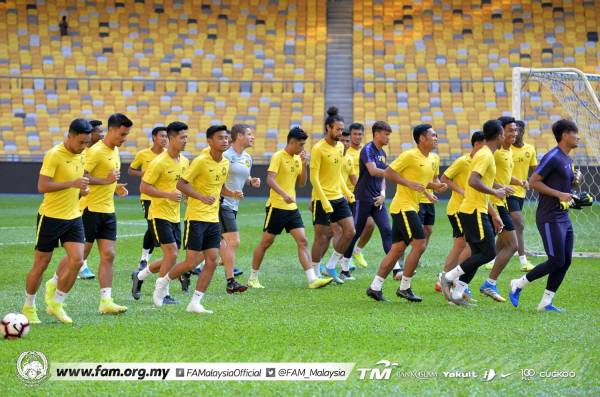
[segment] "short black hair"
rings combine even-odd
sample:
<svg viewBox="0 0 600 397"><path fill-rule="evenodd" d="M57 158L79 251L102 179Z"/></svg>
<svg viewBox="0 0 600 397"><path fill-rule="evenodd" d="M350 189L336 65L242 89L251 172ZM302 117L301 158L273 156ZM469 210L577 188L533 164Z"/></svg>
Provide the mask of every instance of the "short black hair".
<svg viewBox="0 0 600 397"><path fill-rule="evenodd" d="M490 120L486 121L483 125L483 131L484 137L486 141L490 141L496 139L498 136L503 134L503 127L500 120Z"/></svg>
<svg viewBox="0 0 600 397"><path fill-rule="evenodd" d="M432 128L433 127L429 124L419 124L413 128L413 138L418 145L420 136L425 135L428 130Z"/></svg>
<svg viewBox="0 0 600 397"><path fill-rule="evenodd" d="M181 131L188 130L188 126L184 123L179 121L175 121L173 122L172 122L166 127L167 135L169 138L180 133Z"/></svg>
<svg viewBox="0 0 600 397"><path fill-rule="evenodd" d="M326 128L328 126L332 127L335 122L344 122L343 118L339 115L339 111L337 107L333 106L332 106L327 109L327 113L328 117L326 119L325 124Z"/></svg>
<svg viewBox="0 0 600 397"><path fill-rule="evenodd" d="M89 122L93 129L95 129L101 126L102 125L102 121L93 119L95 120L90 120Z"/></svg>
<svg viewBox="0 0 600 397"><path fill-rule="evenodd" d="M349 125L348 129L350 132L355 129L360 130L364 132L364 125L360 123L355 122Z"/></svg>
<svg viewBox="0 0 600 397"><path fill-rule="evenodd" d="M349 129L343 129L342 134L342 136L350 136L351 134Z"/></svg>
<svg viewBox="0 0 600 397"><path fill-rule="evenodd" d="M483 142L485 139L483 132L479 131L474 131L471 137L471 144L473 148L477 142Z"/></svg>
<svg viewBox="0 0 600 397"><path fill-rule="evenodd" d="M578 128L575 122L570 120L562 119L555 122L552 126L552 131L557 142L560 143L563 133L568 133L572 131L574 132L578 132Z"/></svg>
<svg viewBox="0 0 600 397"><path fill-rule="evenodd" d="M122 127L130 128L133 124L131 120L128 117L121 113L116 113L111 115L108 119L108 128L118 128L124 126Z"/></svg>
<svg viewBox="0 0 600 397"><path fill-rule="evenodd" d="M516 120L515 122L517 126L520 130L524 130L525 128L525 122L521 120Z"/></svg>
<svg viewBox="0 0 600 397"><path fill-rule="evenodd" d="M73 120L70 124L69 129L69 134L77 135L82 134L89 134L92 132L93 128L89 121L85 119L79 118Z"/></svg>
<svg viewBox="0 0 600 397"><path fill-rule="evenodd" d="M501 125L503 128L507 125L512 123L516 123L516 119L514 117L508 116L503 116L498 118L498 121L500 121Z"/></svg>
<svg viewBox="0 0 600 397"><path fill-rule="evenodd" d="M167 127L163 126L159 126L154 128L153 127L152 133L151 131L152 136L156 136L159 132L163 131L167 131Z"/></svg>
<svg viewBox="0 0 600 397"><path fill-rule="evenodd" d="M308 139L308 136L304 130L300 127L297 126L292 128L289 132L287 137L287 141L288 143L293 139L301 141L304 141Z"/></svg>
<svg viewBox="0 0 600 397"><path fill-rule="evenodd" d="M251 128L249 125L245 124L235 124L231 129L231 135L232 141L236 141L238 134L245 134L245 130Z"/></svg>
<svg viewBox="0 0 600 397"><path fill-rule="evenodd" d="M372 129L372 134L375 135L375 133L379 131L390 132L392 131L391 127L387 122L383 121L377 121L373 124Z"/></svg>
<svg viewBox="0 0 600 397"><path fill-rule="evenodd" d="M218 132L223 131L229 132L226 125L213 125L208 128L206 132L206 137L208 138L212 138L213 135Z"/></svg>

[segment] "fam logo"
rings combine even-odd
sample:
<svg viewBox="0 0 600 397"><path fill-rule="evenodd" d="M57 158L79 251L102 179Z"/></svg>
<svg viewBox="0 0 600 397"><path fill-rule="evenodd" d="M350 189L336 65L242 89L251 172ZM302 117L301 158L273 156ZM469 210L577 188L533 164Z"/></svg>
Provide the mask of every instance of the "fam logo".
<svg viewBox="0 0 600 397"><path fill-rule="evenodd" d="M398 363L393 363L387 360L380 360L375 364L381 367L375 368L359 368L359 379L364 380L364 379L379 380L388 380L391 378L392 370L393 368L398 366Z"/></svg>
<svg viewBox="0 0 600 397"><path fill-rule="evenodd" d="M17 360L16 366L17 374L21 381L30 386L38 385L45 381L49 377L48 366L48 362L46 357L42 352L32 351L27 351L22 353Z"/></svg>

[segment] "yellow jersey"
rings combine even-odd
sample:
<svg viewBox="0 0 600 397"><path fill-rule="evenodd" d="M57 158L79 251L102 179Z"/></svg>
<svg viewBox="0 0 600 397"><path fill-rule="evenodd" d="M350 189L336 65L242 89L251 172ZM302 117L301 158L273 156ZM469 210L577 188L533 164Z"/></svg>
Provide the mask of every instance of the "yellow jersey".
<svg viewBox="0 0 600 397"><path fill-rule="evenodd" d="M425 186L433 180L435 168L435 162L432 156L425 156L418 148L414 148L401 153L389 166L402 177ZM397 185L396 192L390 207L390 213L396 214L402 211L419 211L419 202L421 193L402 185Z"/></svg>
<svg viewBox="0 0 600 397"><path fill-rule="evenodd" d="M269 165L268 172L272 172L276 174L275 181L290 197L296 198L296 182L298 177L302 171L302 163L299 155L291 155L282 149L276 152L272 157ZM297 209L297 203L286 203L282 196L274 190L270 188L269 197L266 205L275 208L287 210L293 210Z"/></svg>
<svg viewBox="0 0 600 397"><path fill-rule="evenodd" d="M215 197L216 199L212 205L206 204L192 197L189 196L185 216L186 221L199 221L215 223L219 222L219 200L222 187L227 179L229 172L229 161L225 156L218 162L213 159L209 150L200 153L191 163L188 169L183 174L182 178L191 184L192 188L199 193L203 195Z"/></svg>
<svg viewBox="0 0 600 397"><path fill-rule="evenodd" d="M142 178L145 183L152 185L159 190L165 192L171 192L176 190L177 181L181 178L181 176L187 169L189 165L189 160L184 156L180 154L177 160L172 158L166 150L149 163L149 164ZM154 197L148 196L151 201L149 210L148 219L163 219L173 223L180 223L180 203L164 198Z"/></svg>
<svg viewBox="0 0 600 397"><path fill-rule="evenodd" d="M533 145L529 144L524 144L521 148L514 146L511 147L512 151L513 165L513 172L512 176L520 180L528 180L530 168L538 165L536 154L536 151ZM515 190L514 196L518 197L525 198L526 194L525 188L521 186L512 186Z"/></svg>
<svg viewBox="0 0 600 397"><path fill-rule="evenodd" d="M468 179L470 175L470 169L472 158L469 154L465 154L457 159L448 167L444 173L444 175L464 190L468 182ZM464 198L464 196L454 191L452 191L450 199L448 202L446 211L447 215L454 215L459 212L460 206Z"/></svg>
<svg viewBox="0 0 600 397"><path fill-rule="evenodd" d="M468 184L468 180L472 172L477 172L481 177L482 183L492 189L496 173L496 167L493 153L486 144L476 153L472 160L467 179L464 198L459 208L459 212L471 214L477 211L481 213L487 213L488 207L488 195L478 191Z"/></svg>
<svg viewBox="0 0 600 397"><path fill-rule="evenodd" d="M362 147L362 146L357 149L356 149L351 146L350 146L347 151L346 155L348 155L352 158L354 171L354 176L355 174L358 179L359 175L360 152L361 151ZM351 185L349 180L347 180L347 185L350 191L354 192L355 185Z"/></svg>
<svg viewBox="0 0 600 397"><path fill-rule="evenodd" d="M55 146L46 153L40 170L40 174L51 178L53 182L65 182L75 180L84 176L84 164L82 155L70 152L62 143ZM74 219L82 215L81 214L78 204L80 189L76 188L68 188L57 191L44 193L43 200L39 208L39 214L48 217L66 220Z"/></svg>
<svg viewBox="0 0 600 397"><path fill-rule="evenodd" d="M119 155L119 151L117 147L110 149L103 141L99 141L86 151L85 156L85 170L90 176L98 178L106 178L111 171L120 169L121 164ZM104 213L115 213L114 200L114 195L117 183L116 181L108 185L89 185L89 193L80 199L80 207L82 210L86 208L90 211Z"/></svg>
<svg viewBox="0 0 600 397"><path fill-rule="evenodd" d="M344 155L342 168L341 170L342 178L345 182L348 189L352 192L354 191L354 186L351 181L350 178L351 175L358 177L355 170L354 161L353 157L348 154L348 152ZM353 200L349 203L352 203L356 200Z"/></svg>
<svg viewBox="0 0 600 397"><path fill-rule="evenodd" d="M435 176L439 176L440 158L438 154L436 153L430 152L428 157L432 157L434 162L434 179L436 177ZM431 204L430 200L423 194L421 194L420 197L420 203L429 204ZM427 189L427 191L431 194L433 194L433 189Z"/></svg>
<svg viewBox="0 0 600 397"><path fill-rule="evenodd" d="M512 153L510 147L507 149L502 148L504 147L499 147L494 153L494 158L496 166L496 171L495 182L504 186L510 186L513 168L513 162ZM507 205L505 199L499 199L492 195L492 203L496 206L501 206L506 207Z"/></svg>
<svg viewBox="0 0 600 397"><path fill-rule="evenodd" d="M133 162L129 165L133 169L139 169L143 172L147 171L150 162L160 155L151 150L151 148L146 148L136 153ZM140 200L150 200L153 198L142 193L140 195Z"/></svg>
<svg viewBox="0 0 600 397"><path fill-rule="evenodd" d="M319 194L313 183L312 196L312 200L321 200L326 199L330 201L342 198L343 196L341 184L346 182L342 180L341 174L343 153L344 147L342 143L338 142L333 146L327 143L324 138L314 145L311 151L310 165L311 179L316 177L320 184L325 197L319 197Z"/></svg>

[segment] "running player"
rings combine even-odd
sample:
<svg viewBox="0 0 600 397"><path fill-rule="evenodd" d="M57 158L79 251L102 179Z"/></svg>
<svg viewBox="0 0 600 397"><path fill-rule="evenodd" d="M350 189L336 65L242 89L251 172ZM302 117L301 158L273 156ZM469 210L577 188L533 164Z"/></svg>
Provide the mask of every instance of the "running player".
<svg viewBox="0 0 600 397"><path fill-rule="evenodd" d="M349 191L341 173L343 154L343 145L339 142L344 128L343 118L338 114L338 108L330 107L327 112L328 116L325 123L325 137L314 145L311 152L310 165L310 179L312 186L312 207L313 223L315 231L311 255L315 273L320 272L320 262L328 247L332 236L331 223L337 223L341 230L340 237L334 241L332 254L326 265L326 273L333 278L336 283L344 284L336 269L337 262L342 258L355 233L352 215L348 202L354 199L353 193Z"/></svg>
<svg viewBox="0 0 600 397"><path fill-rule="evenodd" d="M153 295L154 305L158 307L162 306L164 298L168 293L168 285L171 280L179 278L184 272L193 270L204 258L205 265L197 280L194 293L186 309L187 312L212 314L212 311L205 309L201 303L204 294L209 285L217 265L221 240L221 233L219 219L220 194L229 172L229 160L222 155L229 148L229 134L225 125L216 125L208 128L206 135L210 150L203 151L193 160L190 166L177 183L177 189L189 198L185 216L184 246L186 250L186 257L184 261L177 264L163 277L157 279Z"/></svg>
<svg viewBox="0 0 600 397"><path fill-rule="evenodd" d="M60 286L52 291L46 290L47 312L65 323L72 323L71 318L63 311L63 302L75 281L78 272L83 262L84 240L83 225L78 203L80 194L85 196L89 191L88 187L89 179L84 174L82 152L90 143L92 127L88 121L83 119L76 119L71 122L65 141L48 151L44 157L38 180L38 191L44 195L37 217L36 241L33 265L26 278L26 298L22 311L32 325L41 322L37 314L35 299L44 273L52 259L53 251L60 243L66 251L64 271L59 279L55 273L53 278L55 286L58 281Z"/></svg>
<svg viewBox="0 0 600 397"><path fill-rule="evenodd" d="M248 288L237 282L234 277L242 274L242 271L235 269L236 252L240 244L240 235L236 220L240 201L244 197L243 192L244 185L248 184L254 188L259 188L261 183L260 178L251 176L252 158L246 149L253 147L255 138L249 125L237 124L232 127L230 134L232 140L229 148L224 154L230 163L229 175L223 189L219 215L223 240L221 244L220 255L225 268L226 288L227 293L242 293Z"/></svg>
<svg viewBox="0 0 600 397"><path fill-rule="evenodd" d="M89 147L93 146L96 143L104 138L104 132L102 129L102 121L98 120L90 120L90 125L92 126L91 141L90 145L83 150L82 155L85 160L85 154ZM95 278L95 276L89 268L87 264L87 260L84 261L79 273L78 278L84 280L90 280Z"/></svg>
<svg viewBox="0 0 600 397"><path fill-rule="evenodd" d="M139 270L132 272L132 295L137 301L141 295L141 287L146 277L153 273L160 272L161 278L175 265L179 249L181 245L180 218L180 202L182 198L181 192L176 189L176 185L179 179L189 166L189 160L181 154L186 147L188 135L188 126L184 123L177 121L169 124L166 128L166 133L168 137L168 149L160 154L147 165L142 178L140 189L152 202L147 215L152 232L153 244L158 243L163 253L163 258ZM179 303L167 294L164 299L163 304L174 304Z"/></svg>
<svg viewBox="0 0 600 397"><path fill-rule="evenodd" d="M454 243L452 248L445 261L443 272L448 272L468 258L471 254L470 248L467 244L464 237L464 232L458 215L460 206L464 198L464 192L470 172L471 163L474 156L477 152L484 144L484 137L482 131L475 131L471 137L472 148L471 152L460 157L453 162L446 170L441 178L441 182L446 183L452 191L451 197L448 202L446 212L451 225ZM470 293L467 288L466 293L468 301L474 301ZM441 292L441 287L438 280L435 287L436 291Z"/></svg>
<svg viewBox="0 0 600 397"><path fill-rule="evenodd" d="M354 158L348 154L348 151L351 146L351 139L349 131L344 130L340 141L344 146L343 159L343 163L341 168L342 178L345 182L348 189L353 192L358 179L358 172L355 171ZM344 280L352 280L356 279L351 274L351 266L350 261L352 252L351 251L348 258L344 257L341 258L341 270L340 277ZM338 224L332 224L333 239L335 240L339 239L341 232L341 228L336 225ZM353 197L351 200L348 200L351 211L354 218L355 212L355 205L356 201Z"/></svg>
<svg viewBox="0 0 600 397"><path fill-rule="evenodd" d="M320 278L311 265L311 259L302 219L296 203L296 185L303 187L307 180L307 162L304 147L308 135L299 127L293 127L288 134L286 147L272 156L268 170L267 183L270 188L269 198L266 204L266 217L264 222L262 239L254 251L252 262L252 271L247 284L253 288L264 288L259 281L258 276L261 263L267 250L274 242L276 237L285 229L296 241L299 259L306 275L309 288L313 289L323 287L331 282L333 278Z"/></svg>
<svg viewBox="0 0 600 397"><path fill-rule="evenodd" d="M513 169L513 177L522 182L523 187L518 185L514 186L515 192L507 197L507 204L515 229L517 238L519 259L521 267L521 271L526 272L533 270L534 266L527 258L525 251L524 232L525 223L522 213L526 192L529 188L528 180L529 176L529 172L533 173L538 163L534 146L530 144L524 143L523 138L525 131L525 123L517 119L516 123L518 130L516 139L512 147L512 155L514 164Z"/></svg>
<svg viewBox="0 0 600 397"><path fill-rule="evenodd" d="M360 154L362 147L362 142L364 135L364 125L355 122L350 125L348 129L350 133L351 145L348 149L348 154L352 157L354 168L354 172L359 178L359 172ZM363 249L369 241L374 230L375 223L372 217L368 217L363 231L358 241L354 246L352 257L358 265L364 268L368 267L368 264L362 252ZM349 190L353 192L356 185L348 186Z"/></svg>
<svg viewBox="0 0 600 397"><path fill-rule="evenodd" d="M392 233L387 209L385 205L385 189L384 174L387 167L386 160L386 154L382 147L389 143L389 137L391 133L391 127L385 121L376 121L372 128L373 140L366 145L360 152L360 175L354 191L356 199L354 218L356 233L350 245L344 254L344 261L348 262L353 252L353 246L364 233L362 232L368 222L368 219L373 219L379 229L385 254L389 253L392 243ZM342 272L342 276L348 277L349 275Z"/></svg>
<svg viewBox="0 0 600 397"><path fill-rule="evenodd" d="M85 154L85 172L89 179L90 190L89 194L81 199L80 206L83 210L82 218L84 226L86 241L85 245L84 258L88 257L93 245L96 240L100 256L99 277L101 300L100 298L99 312L103 314L115 314L125 312L127 307L115 304L112 298L112 289L113 267L115 255L115 246L117 234L117 223L114 202L114 193L123 198L129 193L123 184L118 184L121 164L118 147L125 143L133 123L124 114L116 113L108 118L108 130L103 140L94 145Z"/></svg>
<svg viewBox="0 0 600 397"><path fill-rule="evenodd" d="M473 157L467 182L464 192L464 198L459 208L459 221L471 250L471 255L458 266L447 272L442 273L440 280L442 291L447 300L459 305L467 306L471 305L463 295L478 268L493 259L496 255L494 231L499 232L503 226L501 218L497 215L488 199L488 194L503 200L506 196L505 189L493 189L496 170L493 152L502 144L504 138L502 124L497 120L490 120L483 124L484 145ZM455 288L450 289L453 283Z"/></svg>
<svg viewBox="0 0 600 397"><path fill-rule="evenodd" d="M508 211L505 199L499 199L492 196L492 202L503 223L503 229L498 235L496 241L496 256L493 267L487 280L481 285L480 290L482 294L490 297L496 301L501 302L507 301L498 293L496 282L498 277L511 258L517 250L517 242L515 229ZM511 185L522 184L525 182L512 177L513 160L512 156L511 147L515 140L517 132L516 120L514 118L505 116L498 119L501 123L504 131L503 134L504 138L500 146L494 153L494 157L496 169L496 174L494 184L494 188L499 189L504 189L508 195L514 193L514 189Z"/></svg>
<svg viewBox="0 0 600 397"><path fill-rule="evenodd" d="M168 144L167 127L159 126L152 129L152 146L138 152L134 158L128 169L128 175L142 178L150 163L153 160L164 151ZM152 197L140 191L140 199L142 208L144 212L144 217L147 222L147 229L144 235L143 240L142 252L139 264L139 271L146 267L153 251L155 242L153 237L152 226L148 216Z"/></svg>
<svg viewBox="0 0 600 397"><path fill-rule="evenodd" d="M569 204L572 200L571 189L579 185L581 178L581 173L573 169L573 161L569 155L572 150L577 148L579 140L577 125L573 121L563 119L553 123L552 131L557 142L557 146L544 155L529 181L530 186L539 193L539 199L536 215L536 223L544 245L548 260L538 265L532 270L519 279L511 280L510 285L511 291L509 296L512 304L518 306L521 292L528 284L547 275L548 277L545 291L537 308L541 311L549 311L562 312L563 310L553 305L553 299L565 276L571 263L574 238L574 233L568 211Z"/></svg>
<svg viewBox="0 0 600 397"><path fill-rule="evenodd" d="M433 231L433 226L435 222L435 204L428 199L426 195L421 195L419 203L419 210L418 214L422 225L425 236L425 247L426 249ZM434 182L440 183L439 176L440 157L437 153L432 152L428 155L431 156L434 162ZM394 279L396 280L400 280L402 275L404 260L404 255L402 255L394 267L393 271ZM433 195L433 189L427 189L430 195ZM435 142L437 148L437 139Z"/></svg>
<svg viewBox="0 0 600 397"><path fill-rule="evenodd" d="M433 203L437 202L437 198L425 189L432 189L436 192L447 189L447 185L438 182L434 182L435 164L433 157L429 155L435 146L437 135L430 124L421 124L413 128L413 137L416 143L416 147L402 153L384 172L384 177L397 184L397 189L390 208L393 222L392 231L392 245L390 250L383 259L371 285L367 290L367 296L380 301L385 300L382 293L382 286L385 279L407 247L411 246L411 253L407 256L403 275L396 295L412 302L421 302L422 298L413 293L411 287L411 281L419 260L425 249L425 237L422 225L418 216L420 193L425 194Z"/></svg>

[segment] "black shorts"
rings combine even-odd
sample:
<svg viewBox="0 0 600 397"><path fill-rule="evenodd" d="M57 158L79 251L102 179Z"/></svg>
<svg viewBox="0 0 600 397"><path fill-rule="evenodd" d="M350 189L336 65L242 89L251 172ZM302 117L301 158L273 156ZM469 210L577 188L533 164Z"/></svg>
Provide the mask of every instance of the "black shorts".
<svg viewBox="0 0 600 397"><path fill-rule="evenodd" d="M332 223L335 223L342 219L350 217L351 218L353 216L349 206L348 201L344 198L329 201L333 209L333 212L328 214L324 210L320 201L321 200L314 200L312 203L312 207L313 225L318 224L328 226Z"/></svg>
<svg viewBox="0 0 600 397"><path fill-rule="evenodd" d="M404 242L408 246L413 239L424 239L425 237L423 226L416 211L401 211L396 214L391 214L393 223L392 228L392 243Z"/></svg>
<svg viewBox="0 0 600 397"><path fill-rule="evenodd" d="M38 214L37 218L36 237L36 242L35 249L41 252L51 252L59 246L59 240L61 245L67 242L71 242L84 243L85 239L82 217L78 217L70 220L66 220L48 217Z"/></svg>
<svg viewBox="0 0 600 397"><path fill-rule="evenodd" d="M142 209L143 209L144 213L144 217L146 220L150 220L148 218L149 210L151 202L150 200L141 200Z"/></svg>
<svg viewBox="0 0 600 397"><path fill-rule="evenodd" d="M464 233L466 241L470 243L478 243L487 240L494 240L495 237L494 230L489 214L478 212L477 210L470 214L459 212L459 217Z"/></svg>
<svg viewBox="0 0 600 397"><path fill-rule="evenodd" d="M92 243L97 239L102 239L115 241L117 236L117 225L115 213L105 213L93 212L86 208L83 212L82 218L85 232L85 242Z"/></svg>
<svg viewBox="0 0 600 397"><path fill-rule="evenodd" d="M237 215L237 211L221 205L219 209L219 220L221 229L221 233L226 233L235 232L239 231L236 220Z"/></svg>
<svg viewBox="0 0 600 397"><path fill-rule="evenodd" d="M221 230L219 222L209 222L197 221L191 220L193 221L185 221L184 225L185 229L184 236L184 248L195 251L203 251L209 249L219 249L221 240Z"/></svg>
<svg viewBox="0 0 600 397"><path fill-rule="evenodd" d="M521 212L523 208L525 199L521 197L513 196L508 196L506 200L507 201L508 209L509 212Z"/></svg>
<svg viewBox="0 0 600 397"><path fill-rule="evenodd" d="M448 218L450 223L452 227L452 232L453 238L459 238L464 237L464 232L459 218L458 213L452 215L448 215Z"/></svg>
<svg viewBox="0 0 600 397"><path fill-rule="evenodd" d="M506 231L514 231L515 229L513 222L508 210L505 206L497 206L496 208L499 215L504 225L503 229L501 230Z"/></svg>
<svg viewBox="0 0 600 397"><path fill-rule="evenodd" d="M270 207L266 207L266 215L263 230L272 235L278 235L285 229L288 234L292 229L304 228L302 217L298 209L292 210L288 210Z"/></svg>
<svg viewBox="0 0 600 397"><path fill-rule="evenodd" d="M152 225L152 232L156 247L162 244L169 244L176 243L178 250L181 246L181 236L180 223L174 223L164 219L155 218L150 221Z"/></svg>
<svg viewBox="0 0 600 397"><path fill-rule="evenodd" d="M435 205L431 203L419 203L419 211L418 216L421 221L422 225L426 225L430 226L434 225L435 221Z"/></svg>
<svg viewBox="0 0 600 397"><path fill-rule="evenodd" d="M348 203L349 206L351 211L352 217L354 218L356 214L356 201L352 202L354 203Z"/></svg>

